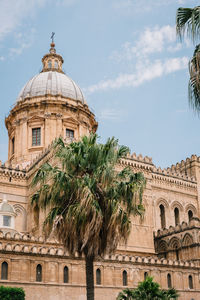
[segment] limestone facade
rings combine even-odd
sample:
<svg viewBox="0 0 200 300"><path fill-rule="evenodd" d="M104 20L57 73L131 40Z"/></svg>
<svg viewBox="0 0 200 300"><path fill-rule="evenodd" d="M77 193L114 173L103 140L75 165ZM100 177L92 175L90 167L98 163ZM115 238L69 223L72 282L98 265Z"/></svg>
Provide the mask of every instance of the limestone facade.
<svg viewBox="0 0 200 300"><path fill-rule="evenodd" d="M35 173L44 162L52 160L52 141L60 136L67 140L76 139L97 129L97 123L94 115L90 110L78 86L68 77L62 71L63 58L55 52L55 44L51 44L50 52L43 57L43 71L27 83L5 121L9 136L8 159L6 163L0 165L0 203L6 202L5 209L0 211L0 218L3 224L0 230L0 284L12 286L22 286L25 290L27 300L52 299L78 299L82 300L86 299L85 282L85 268L83 258L78 257L72 258L55 239L45 241L42 235L42 224L45 216L45 212L39 212L36 218L30 204L30 197L32 193L31 182ZM119 291L126 287L135 287L147 274L152 276L165 288L171 285L177 289L181 296L181 300L200 299L200 210L199 206L200 180L200 157L193 155L175 166L165 169L157 168L149 157L140 155L132 154L121 160L116 170L128 165L136 172L143 172L147 180L147 184L144 193L143 200L146 212L143 222L137 217L132 218L132 229L127 245L119 245L116 254L97 259L95 263L95 287L96 299L114 300ZM11 225L11 217L15 219ZM13 209L12 213L9 204Z"/></svg>

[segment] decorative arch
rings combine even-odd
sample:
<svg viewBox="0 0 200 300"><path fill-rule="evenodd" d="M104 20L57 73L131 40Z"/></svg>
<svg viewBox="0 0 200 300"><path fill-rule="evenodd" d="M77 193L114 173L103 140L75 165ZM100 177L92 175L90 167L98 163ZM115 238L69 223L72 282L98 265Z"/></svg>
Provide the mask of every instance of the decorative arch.
<svg viewBox="0 0 200 300"><path fill-rule="evenodd" d="M15 219L15 227L19 227L17 231L23 232L26 231L27 227L27 212L25 208L21 205L20 204L16 204L14 205L13 206L15 211L17 215Z"/></svg>
<svg viewBox="0 0 200 300"><path fill-rule="evenodd" d="M177 207L179 210L179 211L183 212L184 210L184 209L181 203L177 201L173 201L171 205L171 209L173 210Z"/></svg>
<svg viewBox="0 0 200 300"><path fill-rule="evenodd" d="M176 237L174 237L170 239L169 244L168 244L170 249L172 250L179 249L181 247L181 243L179 239Z"/></svg>
<svg viewBox="0 0 200 300"><path fill-rule="evenodd" d="M182 243L183 246L188 246L192 244L193 244L193 237L188 233L186 233L183 238Z"/></svg>
<svg viewBox="0 0 200 300"><path fill-rule="evenodd" d="M193 213L193 216L196 216L197 215L197 211L196 207L192 204L187 204L189 205L186 205L185 209L185 213L187 213L190 209Z"/></svg>
<svg viewBox="0 0 200 300"><path fill-rule="evenodd" d="M169 204L168 201L163 198L159 198L156 203L157 208L158 207L162 204L165 208L169 208Z"/></svg>
<svg viewBox="0 0 200 300"><path fill-rule="evenodd" d="M168 246L166 241L162 240L161 240L158 245L158 250L159 254L161 252L166 252L168 250Z"/></svg>

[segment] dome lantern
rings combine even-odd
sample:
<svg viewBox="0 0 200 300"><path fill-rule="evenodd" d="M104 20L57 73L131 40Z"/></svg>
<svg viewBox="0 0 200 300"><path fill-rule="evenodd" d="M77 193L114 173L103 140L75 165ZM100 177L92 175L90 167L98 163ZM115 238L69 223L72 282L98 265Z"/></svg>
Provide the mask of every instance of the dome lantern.
<svg viewBox="0 0 200 300"><path fill-rule="evenodd" d="M50 49L48 54L44 55L42 59L43 67L42 72L56 71L61 73L65 73L62 70L62 65L64 62L62 56L56 53L55 44L52 37L52 43L50 45Z"/></svg>

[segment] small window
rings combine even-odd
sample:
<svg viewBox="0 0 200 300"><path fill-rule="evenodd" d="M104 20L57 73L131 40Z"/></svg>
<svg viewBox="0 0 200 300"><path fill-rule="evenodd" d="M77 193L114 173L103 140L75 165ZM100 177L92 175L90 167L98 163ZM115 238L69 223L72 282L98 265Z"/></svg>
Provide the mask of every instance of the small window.
<svg viewBox="0 0 200 300"><path fill-rule="evenodd" d="M180 223L179 209L176 207L174 210L175 224L175 226L179 225Z"/></svg>
<svg viewBox="0 0 200 300"><path fill-rule="evenodd" d="M37 146L41 145L41 128L33 128L32 131L32 146Z"/></svg>
<svg viewBox="0 0 200 300"><path fill-rule="evenodd" d="M11 227L11 216L4 215L3 218L3 226L10 227Z"/></svg>
<svg viewBox="0 0 200 300"><path fill-rule="evenodd" d="M15 150L15 138L13 136L12 141L12 154L14 154Z"/></svg>
<svg viewBox="0 0 200 300"><path fill-rule="evenodd" d="M189 285L189 289L193 289L193 279L191 275L189 275L188 280Z"/></svg>
<svg viewBox="0 0 200 300"><path fill-rule="evenodd" d="M66 138L68 138L72 140L74 139L74 131L69 129L66 129Z"/></svg>
<svg viewBox="0 0 200 300"><path fill-rule="evenodd" d="M125 269L123 272L123 286L127 286L128 285L127 282L127 272Z"/></svg>
<svg viewBox="0 0 200 300"><path fill-rule="evenodd" d="M172 288L171 274L167 274L167 282L168 288Z"/></svg>
<svg viewBox="0 0 200 300"><path fill-rule="evenodd" d="M58 61L56 59L54 62L54 68L57 69L58 69Z"/></svg>
<svg viewBox="0 0 200 300"><path fill-rule="evenodd" d="M3 280L7 280L8 278L8 263L7 262L3 262L1 266L1 279Z"/></svg>
<svg viewBox="0 0 200 300"><path fill-rule="evenodd" d="M39 263L36 268L36 280L37 282L41 282L42 280L42 267Z"/></svg>
<svg viewBox="0 0 200 300"><path fill-rule="evenodd" d="M96 283L97 285L101 285L101 270L98 268L96 271Z"/></svg>
<svg viewBox="0 0 200 300"><path fill-rule="evenodd" d="M49 69L52 68L52 61L50 59L48 62L48 67Z"/></svg>
<svg viewBox="0 0 200 300"><path fill-rule="evenodd" d="M148 272L144 272L144 279L145 281L148 276Z"/></svg>
<svg viewBox="0 0 200 300"><path fill-rule="evenodd" d="M63 277L64 275L63 281L64 283L68 283L69 279L69 273L67 265L66 267L65 265L64 270Z"/></svg>
<svg viewBox="0 0 200 300"><path fill-rule="evenodd" d="M188 221L190 222L193 217L193 213L190 209L188 212Z"/></svg>

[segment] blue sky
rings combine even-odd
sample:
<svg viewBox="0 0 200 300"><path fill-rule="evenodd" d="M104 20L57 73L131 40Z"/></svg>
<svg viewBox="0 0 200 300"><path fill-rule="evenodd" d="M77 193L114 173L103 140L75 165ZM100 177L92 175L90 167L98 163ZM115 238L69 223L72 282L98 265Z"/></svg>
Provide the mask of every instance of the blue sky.
<svg viewBox="0 0 200 300"><path fill-rule="evenodd" d="M90 108L94 111L99 125L98 133L104 142L107 137L114 136L119 139L120 144L124 144L130 147L132 152L150 156L157 166L166 167L194 154L200 155L200 120L188 106L187 92L188 76L188 59L192 56L194 47L187 38L182 44L176 37L175 30L175 21L176 9L181 6L188 7L198 6L199 1L193 0L59 0L0 0L0 79L1 97L0 126L0 160L5 161L7 157L7 132L4 125L4 120L22 87L30 78L41 70L41 58L49 49L50 37L52 30L56 33L55 38L57 53L61 54L65 60L64 70L83 90Z"/></svg>

